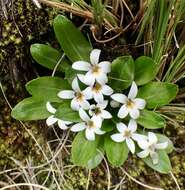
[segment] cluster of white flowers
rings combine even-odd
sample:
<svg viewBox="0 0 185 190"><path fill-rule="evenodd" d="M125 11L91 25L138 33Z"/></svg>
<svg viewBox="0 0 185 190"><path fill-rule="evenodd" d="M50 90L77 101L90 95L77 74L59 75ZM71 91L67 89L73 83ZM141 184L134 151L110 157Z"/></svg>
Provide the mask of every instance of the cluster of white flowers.
<svg viewBox="0 0 185 190"><path fill-rule="evenodd" d="M72 90L63 90L58 93L58 96L62 99L71 99L71 110L78 111L82 122L73 124L68 121L64 121L60 119L55 117L56 110L48 101L46 106L48 111L52 114L47 120L46 122L48 126L52 125L57 122L60 128L64 130L69 128L70 124L70 130L74 132L85 130L85 135L87 139L91 141L95 140L95 134L100 135L104 134L106 132L101 129L103 120L106 119L111 119L112 117L111 113L106 110L109 102L105 98L111 97L110 107L115 108L120 107L117 115L120 120L128 116L130 119L127 127L123 122L116 123L118 133L111 135L111 139L116 142L121 142L125 141L129 149L133 153L135 153L135 145L134 140L138 145L143 150L137 154L139 157L144 158L150 155L152 159L154 164L158 163L158 155L156 151L158 149L164 149L168 146L167 142L162 143L158 143L157 137L153 132L149 132L147 136L137 133L137 124L136 120L140 114L140 110L144 109L146 104L145 100L137 97L138 89L136 83L132 81L132 83L128 96L118 93L113 94L113 89L107 85L108 79L107 75L111 70L111 63L107 61L99 62L100 53L101 51L95 48L90 54L90 63L85 61L78 61L73 63L72 67L73 69L86 72L85 74L78 74L76 78L72 81ZM86 89L81 90L79 85L79 81L86 85Z"/></svg>

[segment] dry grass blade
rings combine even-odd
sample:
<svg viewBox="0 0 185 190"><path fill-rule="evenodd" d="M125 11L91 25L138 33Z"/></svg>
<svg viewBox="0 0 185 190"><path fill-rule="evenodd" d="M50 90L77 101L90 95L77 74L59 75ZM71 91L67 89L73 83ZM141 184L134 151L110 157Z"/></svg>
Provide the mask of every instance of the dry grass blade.
<svg viewBox="0 0 185 190"><path fill-rule="evenodd" d="M92 20L93 18L93 14L89 11L85 11L81 9L75 7L62 2L57 2L46 0L40 0L40 3L42 3L47 5L53 8L60 9L70 13L73 13L74 15L82 17L88 19Z"/></svg>
<svg viewBox="0 0 185 190"><path fill-rule="evenodd" d="M150 186L139 181L133 177L128 174L123 168L120 168L124 174L128 177L133 181L138 184L146 188L153 190L165 190L162 188Z"/></svg>

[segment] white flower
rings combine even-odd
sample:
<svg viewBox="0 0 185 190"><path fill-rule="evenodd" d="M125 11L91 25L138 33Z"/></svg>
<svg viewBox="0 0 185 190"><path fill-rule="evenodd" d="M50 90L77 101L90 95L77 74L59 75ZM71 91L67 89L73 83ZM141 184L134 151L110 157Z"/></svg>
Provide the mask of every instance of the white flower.
<svg viewBox="0 0 185 190"><path fill-rule="evenodd" d="M133 140L138 141L139 141L146 138L145 136L140 134L136 133L137 128L137 124L135 120L131 119L129 122L128 127L123 123L122 122L118 123L117 124L116 126L118 131L120 132L112 135L111 134L111 139L116 142L121 142L126 141L126 143L131 152L134 153L135 151L135 145Z"/></svg>
<svg viewBox="0 0 185 190"><path fill-rule="evenodd" d="M96 102L101 104L102 102L103 104L104 98L103 94L104 95L109 96L113 93L113 89L107 85L103 84L105 85L98 84L100 83L96 83L92 86L87 87L84 91L84 95L85 93L87 97L88 96L92 98L94 98L94 99Z"/></svg>
<svg viewBox="0 0 185 190"><path fill-rule="evenodd" d="M49 113L50 111L51 115L52 113L53 115L49 116L46 121L46 123L49 127L50 126L56 123L57 122L59 127L63 130L69 129L68 128L67 124L68 125L72 124L72 122L68 121L66 121L56 118L54 115L56 113L56 109L49 103L51 102L47 102L46 105L46 107Z"/></svg>
<svg viewBox="0 0 185 190"><path fill-rule="evenodd" d="M80 118L84 121L80 123L78 123L76 124L71 127L71 131L76 132L81 131L85 129L85 135L87 139L91 141L95 140L95 134L101 135L105 133L105 132L101 130L102 121L100 117L94 117L94 115L91 119L88 115L82 108L80 108L79 112Z"/></svg>
<svg viewBox="0 0 185 190"><path fill-rule="evenodd" d="M135 82L133 82L129 92L128 95L128 97L123 94L118 93L111 96L112 99L118 102L123 104L119 110L118 115L119 118L124 118L129 114L131 118L136 119L139 117L139 110L144 109L144 108L146 104L145 100L140 98L136 98L138 91L138 90L137 86Z"/></svg>
<svg viewBox="0 0 185 190"><path fill-rule="evenodd" d="M153 163L153 164L157 164L159 160L158 156L157 149L163 149L167 148L168 144L168 142L158 143L157 144L158 140L157 137L153 132L149 132L148 135L148 139L146 140L138 141L138 144L141 149L142 149L144 150L136 154L141 158L144 158L148 156L149 155L151 156Z"/></svg>
<svg viewBox="0 0 185 190"><path fill-rule="evenodd" d="M71 108L74 110L78 111L80 108L81 107L86 110L89 109L90 105L88 101L86 101L92 97L87 96L89 95L87 93L87 95L82 91L80 89L77 78L75 78L72 83L72 89L74 90L63 90L58 93L58 96L63 99L72 99L71 104Z"/></svg>
<svg viewBox="0 0 185 190"><path fill-rule="evenodd" d="M99 63L99 58L101 50L97 49L95 49L91 51L90 56L90 63L85 61L78 61L73 63L72 68L76 70L85 71L87 71L88 72L84 75L78 75L79 79L84 83L88 85L93 85L95 82L96 81L101 84L104 84L108 82L107 73L109 73L111 70L111 66L110 62L106 61L103 61Z"/></svg>
<svg viewBox="0 0 185 190"><path fill-rule="evenodd" d="M105 101L101 104L96 104L96 105L94 104L90 106L89 113L90 116L94 116L99 117L103 119L108 119L112 118L112 115L107 111L104 109L107 107L108 101Z"/></svg>

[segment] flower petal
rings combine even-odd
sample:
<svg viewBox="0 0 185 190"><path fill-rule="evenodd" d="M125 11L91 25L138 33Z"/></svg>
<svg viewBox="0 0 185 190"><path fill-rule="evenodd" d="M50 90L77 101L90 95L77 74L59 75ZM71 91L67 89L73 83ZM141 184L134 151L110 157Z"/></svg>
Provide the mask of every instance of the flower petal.
<svg viewBox="0 0 185 190"><path fill-rule="evenodd" d="M85 123L83 122L79 123L78 123L74 125L71 127L71 131L76 132L84 130L86 127Z"/></svg>
<svg viewBox="0 0 185 190"><path fill-rule="evenodd" d="M86 112L81 108L79 110L79 115L82 120L87 122L88 120L89 122L90 118Z"/></svg>
<svg viewBox="0 0 185 190"><path fill-rule="evenodd" d="M81 91L79 86L77 77L75 77L72 82L72 89L76 92Z"/></svg>
<svg viewBox="0 0 185 190"><path fill-rule="evenodd" d="M158 140L156 135L152 132L148 132L148 139L151 144L153 144L157 143Z"/></svg>
<svg viewBox="0 0 185 190"><path fill-rule="evenodd" d="M126 138L126 143L129 149L132 153L133 155L135 152L135 145L132 139L130 138Z"/></svg>
<svg viewBox="0 0 185 190"><path fill-rule="evenodd" d="M98 64L101 51L102 50L97 49L93 49L90 54L90 58L91 64Z"/></svg>
<svg viewBox="0 0 185 190"><path fill-rule="evenodd" d="M108 100L104 100L103 103L96 105L102 109L105 109L106 108L108 104Z"/></svg>
<svg viewBox="0 0 185 190"><path fill-rule="evenodd" d="M108 111L104 110L102 110L102 115L101 113L102 118L107 119L113 118L112 117L112 116Z"/></svg>
<svg viewBox="0 0 185 190"><path fill-rule="evenodd" d="M64 122L65 121L59 120L58 119L58 124L59 128L61 128L63 130L69 129L68 128Z"/></svg>
<svg viewBox="0 0 185 190"><path fill-rule="evenodd" d="M101 117L95 116L94 115L91 119L95 125L97 129L98 128L101 128L102 124L102 121Z"/></svg>
<svg viewBox="0 0 185 190"><path fill-rule="evenodd" d="M74 98L75 94L74 91L70 90L63 90L62 92L61 90L58 94L59 97L63 99L70 99Z"/></svg>
<svg viewBox="0 0 185 190"><path fill-rule="evenodd" d="M88 100L93 98L93 96L92 87L87 87L86 89L82 91L82 92L85 97L85 99L89 99Z"/></svg>
<svg viewBox="0 0 185 190"><path fill-rule="evenodd" d="M123 142L125 140L125 136L124 138L123 135L119 133L111 135L111 139L116 142Z"/></svg>
<svg viewBox="0 0 185 190"><path fill-rule="evenodd" d="M108 61L103 61L99 63L99 65L104 73L109 73L111 70L111 63Z"/></svg>
<svg viewBox="0 0 185 190"><path fill-rule="evenodd" d="M98 103L100 104L103 103L104 99L103 95L100 91L99 93L94 93L94 100Z"/></svg>
<svg viewBox="0 0 185 190"><path fill-rule="evenodd" d="M129 114L131 118L136 119L139 117L139 110L137 109L130 109Z"/></svg>
<svg viewBox="0 0 185 190"><path fill-rule="evenodd" d="M117 114L119 118L125 118L128 114L128 110L126 106L127 105L123 105L123 107L122 105L118 112L118 114Z"/></svg>
<svg viewBox="0 0 185 190"><path fill-rule="evenodd" d="M155 145L155 148L158 149L166 149L168 145L168 142L162 142L164 143L159 143Z"/></svg>
<svg viewBox="0 0 185 190"><path fill-rule="evenodd" d="M128 96L129 99L133 99L137 96L138 90L137 86L135 82L132 82L132 83Z"/></svg>
<svg viewBox="0 0 185 190"><path fill-rule="evenodd" d="M55 115L51 115L51 116L47 118L46 123L49 127L50 126L57 122L58 119L53 116Z"/></svg>
<svg viewBox="0 0 185 190"><path fill-rule="evenodd" d="M83 109L88 110L90 107L90 105L88 101L87 100L83 100L85 101L80 102L80 105Z"/></svg>
<svg viewBox="0 0 185 190"><path fill-rule="evenodd" d="M134 119L130 119L128 126L128 129L133 132L135 132L137 129L137 124L135 120Z"/></svg>
<svg viewBox="0 0 185 190"><path fill-rule="evenodd" d="M138 153L137 154L138 157L143 158L147 157L149 155L149 151L148 150L144 150Z"/></svg>
<svg viewBox="0 0 185 190"><path fill-rule="evenodd" d="M73 110L78 111L80 108L80 104L79 103L76 99L75 97L74 99L72 99L71 103L71 107Z"/></svg>
<svg viewBox="0 0 185 190"><path fill-rule="evenodd" d="M103 131L99 128L98 128L94 130L95 133L99 135L101 135L105 134L105 131Z"/></svg>
<svg viewBox="0 0 185 190"><path fill-rule="evenodd" d="M143 140L147 140L147 136L136 133L133 133L132 135L132 139L134 139L136 141L141 141L142 143Z"/></svg>
<svg viewBox="0 0 185 190"><path fill-rule="evenodd" d="M56 110L51 104L50 102L47 102L46 105L47 110L51 113L55 114Z"/></svg>
<svg viewBox="0 0 185 190"><path fill-rule="evenodd" d="M121 122L116 124L117 129L120 133L124 133L125 130L127 130L127 126L123 123Z"/></svg>
<svg viewBox="0 0 185 190"><path fill-rule="evenodd" d="M107 85L103 85L102 88L102 93L105 95L109 96L113 93L113 89Z"/></svg>
<svg viewBox="0 0 185 190"><path fill-rule="evenodd" d="M67 125L69 125L73 123L74 122L68 121L64 121L63 119L63 122Z"/></svg>
<svg viewBox="0 0 185 190"><path fill-rule="evenodd" d="M73 69L83 71L89 71L91 67L90 63L89 63L85 61L77 61L73 63L72 66Z"/></svg>
<svg viewBox="0 0 185 190"><path fill-rule="evenodd" d="M158 153L156 152L150 152L150 155L152 159L154 165L158 163L159 159Z"/></svg>
<svg viewBox="0 0 185 190"><path fill-rule="evenodd" d="M92 73L91 71L90 71L86 73L84 77L84 84L92 86L95 82L95 77Z"/></svg>
<svg viewBox="0 0 185 190"><path fill-rule="evenodd" d="M135 104L137 109L144 109L145 105L146 105L146 101L145 100L140 98L136 98L135 100L134 98L134 102Z"/></svg>
<svg viewBox="0 0 185 190"><path fill-rule="evenodd" d="M138 145L140 148L145 150L146 148L147 150L150 145L148 141L143 139L144 140L140 139L137 143L138 143Z"/></svg>
<svg viewBox="0 0 185 190"><path fill-rule="evenodd" d="M84 80L85 75L83 74L77 74L78 79L83 83L86 83L84 82L85 78Z"/></svg>
<svg viewBox="0 0 185 190"><path fill-rule="evenodd" d="M101 84L104 84L108 82L108 78L106 74L102 73L97 76L96 77L97 82Z"/></svg>
<svg viewBox="0 0 185 190"><path fill-rule="evenodd" d="M95 134L93 130L92 129L88 129L88 127L85 131L85 135L88 140L90 141L94 141L95 139Z"/></svg>
<svg viewBox="0 0 185 190"><path fill-rule="evenodd" d="M112 99L118 102L123 104L127 102L128 99L124 94L118 93L114 94L111 96Z"/></svg>

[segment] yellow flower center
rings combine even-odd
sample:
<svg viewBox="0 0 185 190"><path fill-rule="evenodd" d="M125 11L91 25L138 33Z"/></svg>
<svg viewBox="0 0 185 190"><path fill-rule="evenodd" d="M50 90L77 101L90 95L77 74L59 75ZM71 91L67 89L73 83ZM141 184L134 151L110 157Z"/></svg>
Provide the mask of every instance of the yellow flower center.
<svg viewBox="0 0 185 190"><path fill-rule="evenodd" d="M90 120L90 121L87 122L87 127L90 129L95 127L94 122Z"/></svg>
<svg viewBox="0 0 185 190"><path fill-rule="evenodd" d="M131 137L131 131L127 129L126 129L123 134L124 137Z"/></svg>
<svg viewBox="0 0 185 190"><path fill-rule="evenodd" d="M95 116L96 115L102 114L101 113L101 109L97 107L94 109Z"/></svg>
<svg viewBox="0 0 185 190"><path fill-rule="evenodd" d="M77 92L76 95L77 102L78 100L79 102L83 101L84 97L84 96L81 92Z"/></svg>
<svg viewBox="0 0 185 190"><path fill-rule="evenodd" d="M96 83L93 87L93 89L91 89L97 93L102 89L102 86L98 83Z"/></svg>
<svg viewBox="0 0 185 190"><path fill-rule="evenodd" d="M98 65L94 65L92 68L92 73L96 75L100 73L101 69Z"/></svg>
<svg viewBox="0 0 185 190"><path fill-rule="evenodd" d="M135 104L132 100L128 100L126 103L127 107L132 109L133 107L134 109Z"/></svg>

